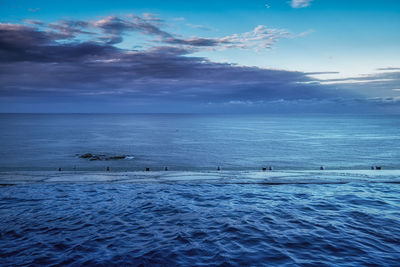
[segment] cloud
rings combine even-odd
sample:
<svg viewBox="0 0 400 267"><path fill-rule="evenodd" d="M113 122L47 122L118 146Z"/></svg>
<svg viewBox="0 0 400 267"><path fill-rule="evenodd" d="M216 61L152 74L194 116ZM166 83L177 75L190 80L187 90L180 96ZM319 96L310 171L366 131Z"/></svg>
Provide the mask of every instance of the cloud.
<svg viewBox="0 0 400 267"><path fill-rule="evenodd" d="M60 33L69 38L75 38L76 36L82 34L93 35L95 34L91 32L86 30L86 29L89 25L89 23L85 21L73 20L63 20L65 21L60 21L56 23L51 23L46 26L50 29L55 30Z"/></svg>
<svg viewBox="0 0 400 267"><path fill-rule="evenodd" d="M110 16L100 20L92 22L92 25L103 30L107 34L122 39L122 35L127 32L133 32L137 31L149 35L159 36L157 42L171 45L186 46L191 46L198 49L208 47L224 49L234 48L241 49L269 49L275 43L281 39L295 36L286 30L270 28L260 24L251 31L243 33L235 34L218 38L197 37L184 37L162 30L163 22L153 15L150 17L145 18L134 15L128 16L134 20L132 21L114 16Z"/></svg>
<svg viewBox="0 0 400 267"><path fill-rule="evenodd" d="M14 24L4 24L0 23L0 62L17 62L21 61L36 62L51 62L56 63L70 61L75 61L78 59L89 57L105 56L111 51L116 51L116 48L105 44L100 44L93 42L76 42L66 43L57 41L63 41L71 38L70 34L60 33L62 32L42 31L33 27Z"/></svg>
<svg viewBox="0 0 400 267"><path fill-rule="evenodd" d="M161 41L167 44L174 45L190 46L194 48L201 48L201 47L217 49L244 49L265 50L269 49L277 42L281 39L296 37L287 31L282 29L277 29L269 28L263 25L259 25L251 31L239 34L234 34L223 37L217 38L212 38L192 37L188 38L170 37L166 38Z"/></svg>
<svg viewBox="0 0 400 267"><path fill-rule="evenodd" d="M1 43L2 49L8 51L17 50L23 47L31 46L31 44L40 45L49 43L58 40L66 39L69 37L64 34L57 32L45 31L41 31L36 28L30 26L26 26L17 24L10 24L0 23L0 33Z"/></svg>
<svg viewBox="0 0 400 267"><path fill-rule="evenodd" d="M79 20L63 20L47 24L36 20L25 20L24 22L30 24L32 29L37 29L32 26L40 27L45 32L60 36L58 39L71 40L82 38L90 38L94 42L99 42L113 45L123 42L126 35L133 32L137 32L142 33L145 38L148 37L153 38L147 40L147 45L154 46L162 44L190 47L194 50L206 49L210 50L239 49L268 50L277 42L282 39L299 37L307 35L309 32L297 34L292 34L288 30L282 29L271 28L264 25L259 25L250 31L242 33L237 33L226 36L209 38L196 36L188 37L183 36L170 32L164 30L165 25L164 21L153 14L145 13L140 16L132 14L125 16L109 16L96 20L85 21ZM191 25L197 27L204 27L197 25ZM12 24L17 26L19 24Z"/></svg>
<svg viewBox="0 0 400 267"><path fill-rule="evenodd" d="M186 26L196 29L200 29L206 31L210 31L213 29L211 28L206 26L193 24L189 23L187 23Z"/></svg>
<svg viewBox="0 0 400 267"><path fill-rule="evenodd" d="M338 74L341 72L333 71L321 71L323 72L319 71L321 72L308 72L305 74L310 75L315 75L330 74Z"/></svg>
<svg viewBox="0 0 400 267"><path fill-rule="evenodd" d="M294 35L294 37L303 37L311 34L315 32L316 31L311 29L306 31L305 31L298 34Z"/></svg>
<svg viewBox="0 0 400 267"><path fill-rule="evenodd" d="M383 71L400 71L400 68L396 67L386 67L384 68L379 68L376 70Z"/></svg>
<svg viewBox="0 0 400 267"><path fill-rule="evenodd" d="M37 20L25 19L27 20L23 20L23 22L34 25L41 26L45 24L41 21Z"/></svg>
<svg viewBox="0 0 400 267"><path fill-rule="evenodd" d="M42 8L29 8L28 10L31 12L37 12Z"/></svg>
<svg viewBox="0 0 400 267"><path fill-rule="evenodd" d="M312 0L292 0L291 3L291 7L296 8L302 8L307 7L311 4Z"/></svg>
<svg viewBox="0 0 400 267"><path fill-rule="evenodd" d="M260 24L251 31L239 34L235 34L219 38L209 38L193 37L184 39L182 38L172 37L163 39L163 42L173 45L178 45L191 46L196 48L203 47L210 47L214 49L253 49L258 51L261 50L269 49L277 42L281 39L293 37L293 35L286 30L269 28Z"/></svg>
<svg viewBox="0 0 400 267"><path fill-rule="evenodd" d="M160 108L189 112L197 107L199 110L211 107L206 103L213 103L210 110L235 110L239 107L245 109L267 110L272 107L277 110L281 107L290 111L296 106L306 109L321 110L328 106L333 110L335 105L358 105L360 96L343 87L338 87L338 79L329 85L311 77L311 73L242 66L232 64L212 62L206 58L190 55L197 49L205 47L212 48L222 48L263 49L268 48L281 38L286 38L291 34L284 30L271 29L261 25L249 32L217 38L206 38L196 37L184 38L162 30L163 21L152 15L144 15L137 20L133 15L130 20L113 16L94 21L65 20L43 25L35 23L29 25L15 24L0 24L0 102L2 110L27 103L54 103L66 101L84 103L92 103L89 107L113 102L113 108L118 108L118 103L124 103L130 112L129 105L143 107L145 102L148 110L165 111ZM152 46L139 50L123 49L116 45L129 30L157 37ZM382 86L377 83L376 79L398 79L398 72L384 72L375 77L375 86ZM363 106L375 104L379 100L375 100ZM390 89L393 94L398 93Z"/></svg>
<svg viewBox="0 0 400 267"><path fill-rule="evenodd" d="M378 72L370 74L362 75L354 77L349 77L333 79L328 79L313 81L313 83L317 83L323 85L329 85L334 86L337 88L345 89L346 88L350 90L355 91L361 92L365 95L371 97L376 97L381 98L395 96L397 90L392 90L400 87L400 68L380 68ZM383 73L382 70L386 70Z"/></svg>
<svg viewBox="0 0 400 267"><path fill-rule="evenodd" d="M263 49L269 49L275 43L281 39L292 37L292 34L286 30L280 29L269 28L263 25L259 25L251 31L240 34L235 34L221 38L218 42L222 43L224 48L237 48L248 49L250 48L258 50Z"/></svg>
<svg viewBox="0 0 400 267"><path fill-rule="evenodd" d="M204 38L194 37L186 39L182 39L176 38L170 37L172 38L167 38L163 41L168 44L179 45L186 45L198 47L212 47L217 46L221 44L220 40L213 38Z"/></svg>
<svg viewBox="0 0 400 267"><path fill-rule="evenodd" d="M163 22L155 16L148 13L144 13L142 17L132 14L127 17L129 18L122 18L115 16L109 16L105 18L92 22L92 26L102 29L106 34L120 35L126 32L133 31L142 32L143 34L154 35L159 36L163 38L168 38L173 36L169 33L160 29L159 25Z"/></svg>
<svg viewBox="0 0 400 267"><path fill-rule="evenodd" d="M54 96L122 96L135 98L167 99L171 100L184 99L191 101L224 101L228 98L246 101L255 101L269 99L303 99L328 97L331 93L311 85L305 85L298 83L312 80L305 73L279 70L272 70L211 62L205 58L190 56L191 46L214 45L207 39L188 39L184 42L191 42L188 48L176 46L159 46L140 51L120 49L108 43L75 40L71 42L65 42L63 38L70 38L65 32L50 32L32 27L10 24L0 24L1 96L49 97ZM252 33L228 38L231 45L264 38L259 36L269 35L270 31L258 26ZM114 28L124 32L126 25L109 18L104 24L113 21L109 34L114 34ZM64 23L67 27L78 28L86 27L86 24Z"/></svg>
<svg viewBox="0 0 400 267"><path fill-rule="evenodd" d="M177 17L172 19L175 21L185 21L185 18L183 17Z"/></svg>
<svg viewBox="0 0 400 267"><path fill-rule="evenodd" d="M154 14L145 13L140 16L134 14L130 14L126 16L109 16L96 20L90 20L86 21L80 20L62 20L47 24L37 20L24 20L24 22L32 25L39 26L48 31L52 31L64 36L65 39L70 39L82 37L84 35L91 35L94 39L92 40L107 42L114 44L123 41L123 37L126 33L133 32L139 32L146 36L155 36L160 38L160 40L173 37L173 35L161 29L164 22Z"/></svg>

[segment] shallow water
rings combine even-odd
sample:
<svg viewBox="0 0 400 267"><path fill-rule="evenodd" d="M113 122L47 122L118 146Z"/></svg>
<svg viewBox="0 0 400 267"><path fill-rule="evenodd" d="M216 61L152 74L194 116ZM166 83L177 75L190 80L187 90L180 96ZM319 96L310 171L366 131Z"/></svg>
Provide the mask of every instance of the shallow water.
<svg viewBox="0 0 400 267"><path fill-rule="evenodd" d="M378 183L320 184L295 184L273 185L258 184L194 183L184 183L60 183L32 183L0 187L0 245L1 265L115 265L177 265L192 266L235 265L330 266L334 265L349 266L363 266L375 264L381 266L397 266L400 259L400 184Z"/></svg>

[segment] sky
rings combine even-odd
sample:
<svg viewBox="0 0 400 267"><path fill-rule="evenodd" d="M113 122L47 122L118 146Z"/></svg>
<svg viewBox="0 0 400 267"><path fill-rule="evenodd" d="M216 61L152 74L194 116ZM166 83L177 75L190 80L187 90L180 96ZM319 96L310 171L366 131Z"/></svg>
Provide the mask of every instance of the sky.
<svg viewBox="0 0 400 267"><path fill-rule="evenodd" d="M400 15L400 0L300 0L160 1L156 0L138 1L133 0L91 1L0 0L0 112L33 112L180 113L218 112L235 113L261 112L272 113L400 113Z"/></svg>

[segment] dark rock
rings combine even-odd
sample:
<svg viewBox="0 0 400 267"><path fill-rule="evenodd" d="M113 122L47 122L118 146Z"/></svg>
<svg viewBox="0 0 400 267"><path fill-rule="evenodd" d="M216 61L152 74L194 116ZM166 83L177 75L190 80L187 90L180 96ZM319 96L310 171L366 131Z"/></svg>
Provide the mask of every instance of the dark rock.
<svg viewBox="0 0 400 267"><path fill-rule="evenodd" d="M85 153L87 154L83 154L78 157L82 158L92 158L94 155L90 153Z"/></svg>
<svg viewBox="0 0 400 267"><path fill-rule="evenodd" d="M107 157L106 160L112 160L125 159L126 157L126 155L118 155L120 156L115 156Z"/></svg>
<svg viewBox="0 0 400 267"><path fill-rule="evenodd" d="M90 161L101 160L104 158L99 155L95 155L91 157L90 160Z"/></svg>
<svg viewBox="0 0 400 267"><path fill-rule="evenodd" d="M129 157L129 159L132 159L134 157L127 155L121 155L111 156L107 156L103 154L99 154L85 153L87 154L77 155L81 158L85 159L89 159L90 161L107 160L116 160L125 159Z"/></svg>

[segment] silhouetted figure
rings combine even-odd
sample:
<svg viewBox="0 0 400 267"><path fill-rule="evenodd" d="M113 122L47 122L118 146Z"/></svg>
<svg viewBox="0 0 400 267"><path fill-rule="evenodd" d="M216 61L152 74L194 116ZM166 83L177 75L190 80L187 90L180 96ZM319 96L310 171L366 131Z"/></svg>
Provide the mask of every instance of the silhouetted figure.
<svg viewBox="0 0 400 267"><path fill-rule="evenodd" d="M374 170L375 169L374 166L371 166L371 170Z"/></svg>
<svg viewBox="0 0 400 267"><path fill-rule="evenodd" d="M262 170L265 171L268 169L265 167L263 167Z"/></svg>
<svg viewBox="0 0 400 267"><path fill-rule="evenodd" d="M375 169L377 170L381 170L383 168L380 166L376 166Z"/></svg>
<svg viewBox="0 0 400 267"><path fill-rule="evenodd" d="M322 166L321 165L320 170L324 170L324 167Z"/></svg>
<svg viewBox="0 0 400 267"><path fill-rule="evenodd" d="M110 171L110 167L108 167L107 166L106 171Z"/></svg>
<svg viewBox="0 0 400 267"><path fill-rule="evenodd" d="M220 171L221 170L219 165L217 168L217 171Z"/></svg>
<svg viewBox="0 0 400 267"><path fill-rule="evenodd" d="M273 169L273 167L271 166L269 166L269 171L272 171Z"/></svg>
<svg viewBox="0 0 400 267"><path fill-rule="evenodd" d="M163 170L168 171L168 167L164 167L166 168Z"/></svg>
<svg viewBox="0 0 400 267"><path fill-rule="evenodd" d="M58 171L62 171L62 169L60 168L58 168Z"/></svg>
<svg viewBox="0 0 400 267"><path fill-rule="evenodd" d="M149 171L150 171L150 168L149 167L145 167L147 168L144 170Z"/></svg>

